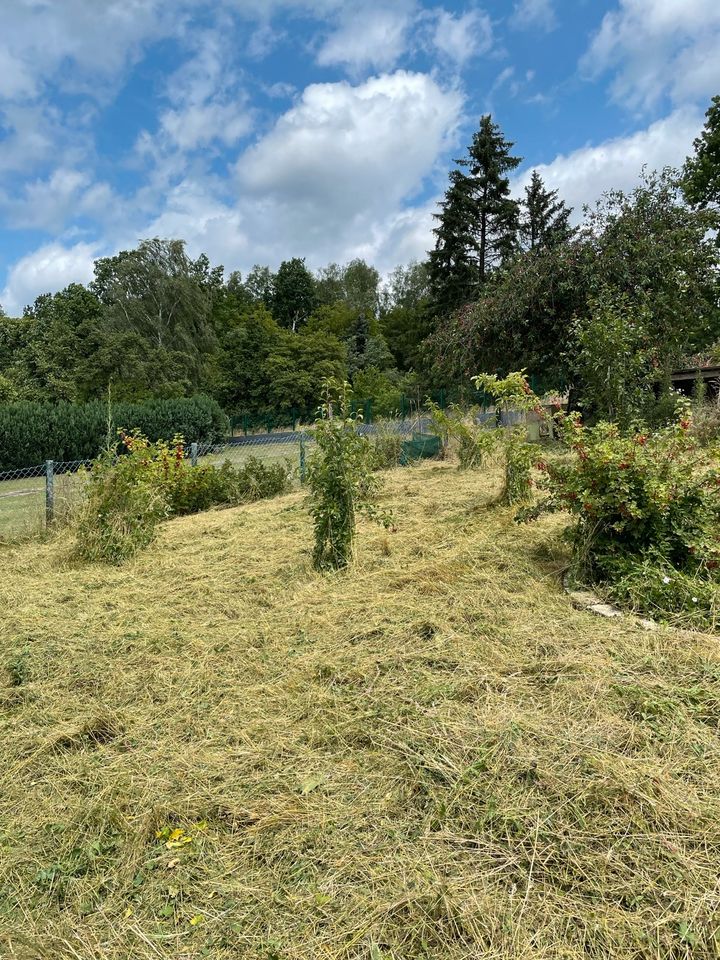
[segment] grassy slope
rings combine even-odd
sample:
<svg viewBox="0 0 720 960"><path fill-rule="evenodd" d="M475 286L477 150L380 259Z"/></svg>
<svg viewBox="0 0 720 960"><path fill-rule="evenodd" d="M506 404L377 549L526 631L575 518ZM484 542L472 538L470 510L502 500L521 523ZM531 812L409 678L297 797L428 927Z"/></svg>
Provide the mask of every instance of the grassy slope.
<svg viewBox="0 0 720 960"><path fill-rule="evenodd" d="M397 512L398 534L363 528L356 575L319 578L309 566L310 527L299 494L269 503L169 522L157 543L125 569L68 569L58 560L59 544L0 548L0 731L4 750L0 789L0 955L90 960L141 958L465 958L714 957L720 859L720 656L716 638L664 629L650 632L574 610L558 586L554 541L560 519L517 528L506 511L486 508L493 482L435 464L389 474L387 495ZM164 828L182 828L194 841L169 850L155 835Z"/></svg>

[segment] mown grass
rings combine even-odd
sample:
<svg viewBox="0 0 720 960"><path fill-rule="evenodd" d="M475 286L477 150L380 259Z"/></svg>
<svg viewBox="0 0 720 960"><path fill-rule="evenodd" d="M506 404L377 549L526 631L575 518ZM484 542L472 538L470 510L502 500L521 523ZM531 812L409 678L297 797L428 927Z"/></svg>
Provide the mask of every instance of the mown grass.
<svg viewBox="0 0 720 960"><path fill-rule="evenodd" d="M720 841L720 653L716 637L664 628L644 631L630 619L607 621L573 608L558 582L565 556L556 543L561 517L517 527L506 510L488 507L500 478L458 472L443 463L388 473L387 501L396 512L397 534L363 526L355 572L322 577L310 569L311 530L301 495L168 522L157 542L125 568L73 567L62 560L63 542L0 548L0 732L4 749L0 788L0 956L95 960L169 958L370 959L718 957Z"/></svg>

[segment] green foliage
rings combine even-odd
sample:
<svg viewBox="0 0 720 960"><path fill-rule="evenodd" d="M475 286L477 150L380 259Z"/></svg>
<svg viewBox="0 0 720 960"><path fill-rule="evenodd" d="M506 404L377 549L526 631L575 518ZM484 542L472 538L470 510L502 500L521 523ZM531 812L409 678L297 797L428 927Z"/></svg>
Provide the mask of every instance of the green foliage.
<svg viewBox="0 0 720 960"><path fill-rule="evenodd" d="M547 191L538 172L534 169L530 183L525 189L525 197L522 203L520 222L520 237L527 249L536 250L554 246L568 241L576 232L569 224L569 218L572 212L558 196L558 190Z"/></svg>
<svg viewBox="0 0 720 960"><path fill-rule="evenodd" d="M712 98L711 105L706 113L706 123L700 136L694 142L694 156L688 158L684 167L682 186L685 197L689 203L704 208L710 207L720 211L720 95Z"/></svg>
<svg viewBox="0 0 720 960"><path fill-rule="evenodd" d="M429 281L427 264L413 261L406 267L397 267L389 276L383 291L380 324L380 330L399 369L403 371L421 370L425 363L423 343L433 329L433 319L429 301Z"/></svg>
<svg viewBox="0 0 720 960"><path fill-rule="evenodd" d="M305 322L312 313L316 303L315 280L312 274L305 265L304 259L294 258L288 261L283 261L274 279L271 304L273 316L280 325L294 331Z"/></svg>
<svg viewBox="0 0 720 960"><path fill-rule="evenodd" d="M457 450L460 469L477 469L484 465L496 445L496 439L493 431L477 422L477 407L466 411L458 405L452 403L447 410L441 409L435 402L428 401L427 406L435 431L443 438L446 445L452 441Z"/></svg>
<svg viewBox="0 0 720 960"><path fill-rule="evenodd" d="M247 503L280 495L290 490L290 467L287 462L267 464L253 455L242 465L237 467L227 460L219 466L203 464L193 467L184 459L166 479L163 488L172 514L179 515L196 513L221 505L227 506Z"/></svg>
<svg viewBox="0 0 720 960"><path fill-rule="evenodd" d="M527 441L527 428L525 424L498 430L504 456L504 481L500 501L508 505L514 505L524 503L530 500L532 495L532 482L531 469L537 454L537 446ZM531 411L540 416L545 416L539 399L531 389L524 371L510 373L506 378L500 378L496 375L481 374L473 378L477 388L481 389L494 398L498 407L507 411L513 410L527 413Z"/></svg>
<svg viewBox="0 0 720 960"><path fill-rule="evenodd" d="M194 392L203 378L205 363L216 347L211 317L213 300L222 285L222 266L211 270L205 254L193 261L186 255L184 241L155 239L141 241L137 248L95 261L95 277L90 287L102 305L107 325L119 335L137 338L151 354L158 353L155 369L156 390L165 382L178 380L173 369L180 368L188 385L182 385L182 393Z"/></svg>
<svg viewBox="0 0 720 960"><path fill-rule="evenodd" d="M319 270L316 279L316 291L318 302L321 306L331 306L341 303L346 307L352 317L361 316L374 317L378 314L379 298L379 272L361 259L357 258L342 266L334 262Z"/></svg>
<svg viewBox="0 0 720 960"><path fill-rule="evenodd" d="M266 402L271 409L315 409L317 398L321 391L324 380L343 376L347 368L347 355L345 346L331 334L303 330L295 335L289 331L281 331L281 336L263 368Z"/></svg>
<svg viewBox="0 0 720 960"><path fill-rule="evenodd" d="M98 458L90 471L85 492L85 501L76 518L74 558L85 561L100 561L119 565L150 543L155 537L158 524L171 513L165 487L170 481L171 471L176 470L183 455L181 446L171 451L167 444L160 444L154 448L139 434L122 436L127 453L117 459L110 449Z"/></svg>
<svg viewBox="0 0 720 960"><path fill-rule="evenodd" d="M438 328L429 340L428 347L440 375L451 379L464 377L473 369L503 370L524 368L542 372L559 386L567 382L569 341L574 317L583 310L587 299L587 278L580 243L574 242L539 249L515 257L503 270L495 272L472 304L454 314Z"/></svg>
<svg viewBox="0 0 720 960"><path fill-rule="evenodd" d="M628 307L646 316L646 350L660 374L669 372L686 355L692 355L717 340L720 333L720 315L718 311L718 251L709 234L717 220L710 211L688 209L683 201L677 171L667 170L645 175L640 186L627 195L618 190L607 193L587 217L581 239L588 283L588 301L610 294L615 304L625 295Z"/></svg>
<svg viewBox="0 0 720 960"><path fill-rule="evenodd" d="M708 399L701 403L694 400L691 433L701 446L707 446L720 441L720 402L717 398L712 400Z"/></svg>
<svg viewBox="0 0 720 960"><path fill-rule="evenodd" d="M617 425L603 422L588 429L575 414L563 420L563 432L572 455L540 466L547 472L546 485L550 492L548 508L568 510L575 520L569 532L573 548L574 574L584 581L606 583L621 599L632 599L636 607L678 613L691 607L700 610L718 583L720 556L720 472L717 465L717 451L703 449L691 433L691 415L685 407L674 424L653 432L633 430L624 432ZM647 577L648 595L643 599L642 580Z"/></svg>
<svg viewBox="0 0 720 960"><path fill-rule="evenodd" d="M450 185L440 206L441 212L435 215L438 225L434 230L436 245L429 258L430 280L433 301L439 314L445 314L474 299L492 271L506 261L517 250L518 204L512 199L508 174L520 164L521 158L510 155L513 144L505 139L499 126L487 115L482 117L478 131L474 135L466 156L457 162L459 166L450 173Z"/></svg>
<svg viewBox="0 0 720 960"><path fill-rule="evenodd" d="M517 427L504 431L505 475L500 501L508 505L524 504L532 498L532 479L531 475L532 467L537 457L538 449L536 445L527 442L527 433L525 427Z"/></svg>
<svg viewBox="0 0 720 960"><path fill-rule="evenodd" d="M652 387L657 383L658 372L650 346L649 330L652 320L647 306L634 306L626 295L615 297L606 290L599 298L590 298L587 314L577 320L574 329L575 349L573 364L580 387L579 399L586 414L595 419L614 421L624 426L647 415L653 399Z"/></svg>
<svg viewBox="0 0 720 960"><path fill-rule="evenodd" d="M85 560L121 563L153 540L159 521L171 516L196 513L217 506L242 504L279 495L289 490L289 463L265 464L254 456L238 468L228 461L217 467L210 464L192 466L188 460L183 438L177 435L170 444L164 441L152 443L136 429L130 433L120 432L121 456L108 449L92 465L85 489L85 500L76 519L76 545L73 556Z"/></svg>
<svg viewBox="0 0 720 960"><path fill-rule="evenodd" d="M599 305L613 305L627 316L642 317L644 329L643 354L653 368L655 381L664 383L681 359L706 349L720 338L718 250L710 235L717 218L710 211L689 209L683 202L676 173L669 170L646 176L640 186L629 194L613 191L605 194L594 210L588 211L581 231L568 242L519 254L488 282L474 301L437 328L430 344L437 368L443 375L462 376L472 367L505 371L522 366L551 377L559 385L572 385L571 401L585 386L575 360L579 349L576 337L591 320Z"/></svg>
<svg viewBox="0 0 720 960"><path fill-rule="evenodd" d="M375 367L371 366L355 374L353 385L353 398L359 403L370 401L374 417L397 417L400 410L402 399L401 381L397 373L392 371L384 372Z"/></svg>
<svg viewBox="0 0 720 960"><path fill-rule="evenodd" d="M97 397L98 391L105 388L115 371L108 369L105 355L112 338L102 322L102 305L94 294L79 284L71 284L60 293L40 295L25 313L26 336L21 350L17 351L17 360L22 371L24 391L28 399L39 398L81 402Z"/></svg>
<svg viewBox="0 0 720 960"><path fill-rule="evenodd" d="M381 420L375 423L375 429L371 439L373 468L381 470L393 468L401 464L403 436L391 423Z"/></svg>
<svg viewBox="0 0 720 960"><path fill-rule="evenodd" d="M352 559L357 515L361 513L387 527L391 525L391 517L378 508L380 481L372 472L374 462L373 453L369 440L357 431L358 418L350 413L350 384L329 380L324 386L324 398L314 430L317 449L308 463L307 480L310 493L310 510L314 524L315 545L313 553L313 564L319 571L346 568Z"/></svg>
<svg viewBox="0 0 720 960"><path fill-rule="evenodd" d="M102 449L107 439L108 405L97 401L88 404L19 402L0 405L0 470L10 470L41 463L48 459L70 461L95 458ZM219 441L227 435L227 420L216 402L206 397L196 397L188 399L158 400L140 404L117 403L111 406L113 422L128 429L137 429L154 441L162 439L169 441L177 434L184 436L188 442Z"/></svg>

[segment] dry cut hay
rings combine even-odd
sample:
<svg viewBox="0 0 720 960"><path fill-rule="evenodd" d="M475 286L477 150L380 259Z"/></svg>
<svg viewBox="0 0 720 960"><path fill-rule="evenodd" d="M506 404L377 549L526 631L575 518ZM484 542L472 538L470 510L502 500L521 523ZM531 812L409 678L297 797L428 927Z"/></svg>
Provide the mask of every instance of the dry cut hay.
<svg viewBox="0 0 720 960"><path fill-rule="evenodd" d="M148 551L123 568L67 566L60 542L1 548L0 717L4 750L0 790L0 956L69 960L184 958L299 960L447 958L669 958L718 956L718 871L720 867L720 661L716 637L664 629L645 633L628 620L605 621L573 608L558 582L564 556L556 541L560 517L518 528L507 511L488 507L500 479L430 464L389 474L387 500L397 513L397 535L364 526L354 573L320 577L310 569L311 530L300 494L235 510L170 521Z"/></svg>

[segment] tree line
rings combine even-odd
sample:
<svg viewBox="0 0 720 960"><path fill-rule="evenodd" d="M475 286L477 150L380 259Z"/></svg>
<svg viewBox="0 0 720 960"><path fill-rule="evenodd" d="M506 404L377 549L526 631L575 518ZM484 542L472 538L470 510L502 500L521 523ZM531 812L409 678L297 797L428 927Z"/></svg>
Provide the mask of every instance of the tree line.
<svg viewBox="0 0 720 960"><path fill-rule="evenodd" d="M398 267L383 280L373 266L360 259L312 272L301 257L283 261L277 271L256 265L245 277L212 265L205 254L192 260L180 239L148 239L132 250L96 260L92 282L41 295L17 319L0 314L0 403L18 400L87 402L111 396L124 401L208 394L230 414L284 410L313 411L325 378L350 379L358 400L372 399L380 413L391 413L403 393L421 397L430 389L455 384L477 369L501 373L524 368L572 394L570 399L592 412L631 417L666 395L672 366L717 355L720 341L718 216L720 209L720 97L715 97L685 169L648 172L633 192L609 191L573 226L571 209L534 171L521 199L512 196L510 177L523 161L491 116L484 116L464 156L456 160L436 216L433 247L426 261Z"/></svg>

